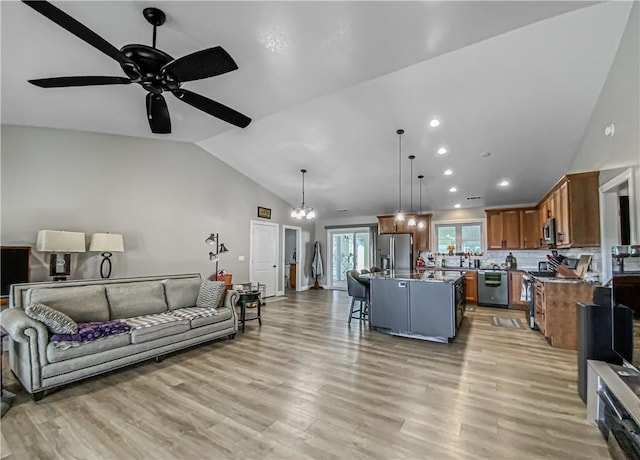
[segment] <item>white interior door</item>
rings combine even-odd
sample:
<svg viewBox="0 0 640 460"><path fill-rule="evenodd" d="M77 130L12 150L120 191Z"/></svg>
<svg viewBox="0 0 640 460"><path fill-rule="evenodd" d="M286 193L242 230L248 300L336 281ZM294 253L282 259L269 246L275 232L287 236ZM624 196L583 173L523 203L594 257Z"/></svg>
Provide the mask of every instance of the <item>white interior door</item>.
<svg viewBox="0 0 640 460"><path fill-rule="evenodd" d="M277 244L278 224L253 221L251 223L251 270L250 277L252 283L258 283L266 285L266 297L275 296L277 287Z"/></svg>

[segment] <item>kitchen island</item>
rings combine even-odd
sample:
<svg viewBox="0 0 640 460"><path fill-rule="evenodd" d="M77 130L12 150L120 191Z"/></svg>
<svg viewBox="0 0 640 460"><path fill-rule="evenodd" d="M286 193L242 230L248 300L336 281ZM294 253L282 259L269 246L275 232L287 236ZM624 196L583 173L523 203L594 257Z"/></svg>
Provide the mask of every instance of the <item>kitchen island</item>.
<svg viewBox="0 0 640 460"><path fill-rule="evenodd" d="M447 342L455 336L465 312L465 295L464 272L448 271L410 272L382 272L369 274L370 284L370 325L380 332L394 335L441 342Z"/></svg>

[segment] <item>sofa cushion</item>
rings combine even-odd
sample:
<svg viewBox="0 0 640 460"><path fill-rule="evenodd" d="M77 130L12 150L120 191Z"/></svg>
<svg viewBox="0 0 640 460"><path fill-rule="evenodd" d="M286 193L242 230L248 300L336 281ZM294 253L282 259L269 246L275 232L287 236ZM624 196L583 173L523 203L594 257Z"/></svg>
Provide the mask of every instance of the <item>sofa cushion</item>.
<svg viewBox="0 0 640 460"><path fill-rule="evenodd" d="M224 298L226 291L226 284L221 281L217 281L203 280L200 287L197 298L196 305L198 307L217 308Z"/></svg>
<svg viewBox="0 0 640 460"><path fill-rule="evenodd" d="M27 291L26 305L38 303L42 303L65 314L77 322L105 321L109 321L109 304L108 304L104 286L96 285L89 286L79 286L40 288L32 288Z"/></svg>
<svg viewBox="0 0 640 460"><path fill-rule="evenodd" d="M164 294L164 285L160 282L146 282L144 283L126 283L107 286L106 291L110 309L111 319L121 319L162 313L167 311L167 306Z"/></svg>
<svg viewBox="0 0 640 460"><path fill-rule="evenodd" d="M189 320L180 318L170 313L161 313L161 314L141 316L137 317L124 319L125 322L132 327L131 336L131 342L135 344L187 331L190 327Z"/></svg>
<svg viewBox="0 0 640 460"><path fill-rule="evenodd" d="M203 316L195 318L191 321L191 327L194 328L217 323L230 319L232 315L231 309L227 307L218 308L216 314L211 316Z"/></svg>
<svg viewBox="0 0 640 460"><path fill-rule="evenodd" d="M195 306L197 299L200 287L202 283L200 279L194 278L189 279L169 279L164 282L166 299L169 310L173 310L183 308Z"/></svg>
<svg viewBox="0 0 640 460"><path fill-rule="evenodd" d="M90 342L74 342L72 346L66 347L62 347L58 344L52 342L48 344L46 352L48 361L52 363L97 353L129 345L131 342L131 335L127 333L104 337L98 339ZM68 341L66 344L70 344Z"/></svg>
<svg viewBox="0 0 640 460"><path fill-rule="evenodd" d="M75 321L65 314L46 305L41 303L36 303L28 306L25 310L26 315L45 324L49 330L51 332L55 334L75 334L78 330L78 325Z"/></svg>

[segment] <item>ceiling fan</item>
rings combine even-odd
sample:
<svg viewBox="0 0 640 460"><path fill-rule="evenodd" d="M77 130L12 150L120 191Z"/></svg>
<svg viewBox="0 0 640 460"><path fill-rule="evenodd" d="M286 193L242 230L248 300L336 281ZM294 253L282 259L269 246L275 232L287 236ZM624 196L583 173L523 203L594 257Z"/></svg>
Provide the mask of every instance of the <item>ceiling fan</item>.
<svg viewBox="0 0 640 460"><path fill-rule="evenodd" d="M152 133L167 134L171 132L171 123L168 108L162 93L169 92L182 101L202 111L238 127L245 128L252 121L249 117L211 99L181 88L184 82L212 77L238 69L237 65L230 55L220 46L201 50L176 59L156 47L156 28L165 23L166 15L158 8L144 8L143 13L144 17L153 27L153 45L130 44L124 46L119 50L88 28L58 8L46 1L23 1L29 6L44 16L119 63L127 77L105 76L80 76L45 78L29 80L33 85L46 88L139 83L147 92L146 101L147 116Z"/></svg>

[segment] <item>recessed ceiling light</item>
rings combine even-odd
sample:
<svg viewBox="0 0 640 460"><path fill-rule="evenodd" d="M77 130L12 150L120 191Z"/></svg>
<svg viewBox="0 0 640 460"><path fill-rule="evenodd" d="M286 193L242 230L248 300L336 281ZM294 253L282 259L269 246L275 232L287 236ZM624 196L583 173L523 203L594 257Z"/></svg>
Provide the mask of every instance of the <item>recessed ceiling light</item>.
<svg viewBox="0 0 640 460"><path fill-rule="evenodd" d="M449 190L449 192L457 192L457 188L455 187L451 187Z"/></svg>
<svg viewBox="0 0 640 460"><path fill-rule="evenodd" d="M429 126L433 128L438 127L440 125L440 121L436 118L434 118L429 122Z"/></svg>
<svg viewBox="0 0 640 460"><path fill-rule="evenodd" d="M438 154L443 155L447 153L447 149L444 147L440 147L437 151Z"/></svg>
<svg viewBox="0 0 640 460"><path fill-rule="evenodd" d="M454 208L459 208L462 206L460 204L456 204L455 203Z"/></svg>
<svg viewBox="0 0 640 460"><path fill-rule="evenodd" d="M444 175L448 176L453 174L453 171L450 169L448 169L443 172Z"/></svg>
<svg viewBox="0 0 640 460"><path fill-rule="evenodd" d="M505 187L509 185L509 181L507 180L503 180L497 184L501 187Z"/></svg>

